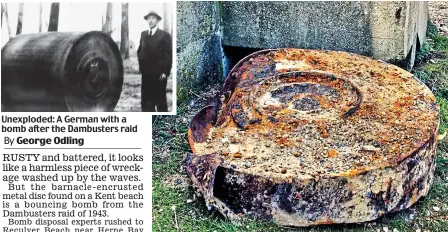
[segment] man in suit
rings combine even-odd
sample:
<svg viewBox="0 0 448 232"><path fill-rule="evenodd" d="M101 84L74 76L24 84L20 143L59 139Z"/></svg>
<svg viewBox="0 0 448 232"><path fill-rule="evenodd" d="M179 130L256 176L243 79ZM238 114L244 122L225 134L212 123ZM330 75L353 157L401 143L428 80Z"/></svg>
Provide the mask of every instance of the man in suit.
<svg viewBox="0 0 448 232"><path fill-rule="evenodd" d="M140 72L142 73L141 100L142 112L156 112L156 108L158 112L168 112L166 95L167 77L170 73L172 65L172 40L170 34L156 27L162 18L155 11L151 11L143 18L148 22L149 30L146 30L141 33L141 37L140 44L137 51Z"/></svg>

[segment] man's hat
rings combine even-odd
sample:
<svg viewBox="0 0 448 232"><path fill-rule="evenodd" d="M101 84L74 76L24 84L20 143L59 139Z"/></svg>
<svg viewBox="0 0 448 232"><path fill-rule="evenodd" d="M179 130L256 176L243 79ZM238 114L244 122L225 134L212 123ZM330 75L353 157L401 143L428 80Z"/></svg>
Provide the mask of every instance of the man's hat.
<svg viewBox="0 0 448 232"><path fill-rule="evenodd" d="M143 17L146 21L149 16L154 16L160 21L162 19L160 15L159 15L154 11L150 11L148 14Z"/></svg>

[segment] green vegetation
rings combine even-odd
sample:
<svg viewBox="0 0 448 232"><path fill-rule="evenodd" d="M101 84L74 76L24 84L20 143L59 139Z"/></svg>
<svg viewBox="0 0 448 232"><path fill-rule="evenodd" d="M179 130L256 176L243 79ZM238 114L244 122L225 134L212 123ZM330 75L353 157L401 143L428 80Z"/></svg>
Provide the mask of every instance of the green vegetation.
<svg viewBox="0 0 448 232"><path fill-rule="evenodd" d="M438 35L433 38L434 43L434 49L440 52L442 52L446 54L448 51L448 37L439 35Z"/></svg>
<svg viewBox="0 0 448 232"><path fill-rule="evenodd" d="M433 38L438 35L438 30L437 28L432 22L428 21L427 32L426 34L428 38Z"/></svg>
<svg viewBox="0 0 448 232"><path fill-rule="evenodd" d="M419 64L426 61L429 57L431 53L430 52L431 47L430 46L426 41L422 46L419 51L416 52L415 63L415 64Z"/></svg>
<svg viewBox="0 0 448 232"><path fill-rule="evenodd" d="M448 59L442 59L434 63L430 63L418 68L414 74L428 86L436 95L441 96L448 98Z"/></svg>
<svg viewBox="0 0 448 232"><path fill-rule="evenodd" d="M446 98L441 97L437 97L437 103L439 104L440 108L440 122L439 133L444 133L448 128L448 99Z"/></svg>
<svg viewBox="0 0 448 232"><path fill-rule="evenodd" d="M448 99L448 37L446 36L439 35L436 27L434 32L434 24L429 24L428 29L427 36L428 34L429 43L425 43L421 50L416 54L416 59L417 67L415 67L414 74L421 80L433 91L435 95L443 98ZM423 64L418 63L424 59L427 63Z"/></svg>
<svg viewBox="0 0 448 232"><path fill-rule="evenodd" d="M245 221L238 224L234 224L223 218L218 214L208 210L202 198L195 196L189 181L180 167L185 154L189 149L187 138L187 132L188 124L193 116L206 102L198 102L191 107L184 104L179 106L177 116L159 116L153 120L153 231L290 231L290 229L278 227L272 223L259 221ZM351 231L358 232L383 230L386 226L390 232L394 229L401 231L415 231L419 229L423 231L448 231L448 139L446 138L438 144L438 153L434 184L428 196L420 200L411 208L394 214L390 214L373 222L348 225L320 226L309 228L302 228L293 231L326 231L330 232L343 231ZM448 38L437 34L430 25L428 32L432 41L427 45L425 57L431 57L425 63L421 63L414 71L415 75L428 85L435 92L440 109L440 134L448 129L448 67L447 44ZM186 97L185 89L179 88L181 91L180 95Z"/></svg>

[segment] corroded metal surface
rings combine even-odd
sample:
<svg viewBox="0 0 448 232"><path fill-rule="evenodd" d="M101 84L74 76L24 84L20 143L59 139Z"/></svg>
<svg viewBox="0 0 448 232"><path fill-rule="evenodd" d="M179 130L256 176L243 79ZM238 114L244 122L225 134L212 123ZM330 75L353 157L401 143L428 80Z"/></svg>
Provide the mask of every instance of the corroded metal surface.
<svg viewBox="0 0 448 232"><path fill-rule="evenodd" d="M222 90L209 105L200 111L192 120L188 135L190 146L193 152L188 154L184 162L188 174L210 207L214 207L230 219L238 219L244 216L275 221L284 226L305 226L321 224L362 222L372 220L386 213L403 209L410 206L427 193L433 181L434 165L439 112L434 96L428 88L413 78L412 74L392 65L361 56L342 52L320 51L295 49L262 50L245 58L236 65L230 73Z"/></svg>

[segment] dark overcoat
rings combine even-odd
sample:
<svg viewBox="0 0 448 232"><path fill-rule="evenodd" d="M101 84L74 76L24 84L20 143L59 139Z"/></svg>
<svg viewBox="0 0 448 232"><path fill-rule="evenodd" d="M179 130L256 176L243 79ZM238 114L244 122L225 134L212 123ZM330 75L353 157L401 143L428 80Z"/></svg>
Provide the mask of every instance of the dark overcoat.
<svg viewBox="0 0 448 232"><path fill-rule="evenodd" d="M140 72L142 73L142 93L141 97L142 103L142 111L153 111L156 106L158 111L167 111L166 100L166 80L162 81L159 80L161 74L165 74L169 76L172 65L172 40L170 34L162 30L157 29L153 36L149 36L148 30L142 32L139 46L137 52Z"/></svg>

